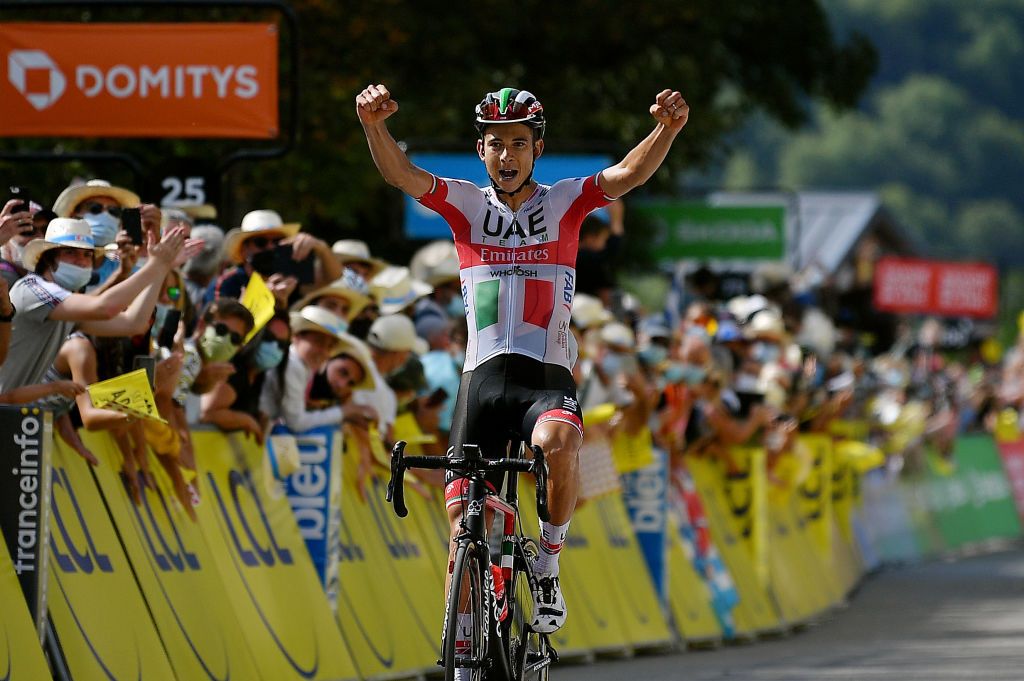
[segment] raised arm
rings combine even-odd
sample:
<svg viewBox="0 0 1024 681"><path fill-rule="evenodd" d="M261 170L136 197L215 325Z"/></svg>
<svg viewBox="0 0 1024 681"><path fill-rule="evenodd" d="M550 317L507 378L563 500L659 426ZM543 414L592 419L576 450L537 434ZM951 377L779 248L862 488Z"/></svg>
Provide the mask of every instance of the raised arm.
<svg viewBox="0 0 1024 681"><path fill-rule="evenodd" d="M432 189L433 179L431 174L412 164L408 158L388 131L385 120L398 111L398 102L390 98L390 93L383 84L374 85L371 84L356 97L356 111L363 128L374 163L387 183L398 188L414 198L418 198Z"/></svg>
<svg viewBox="0 0 1024 681"><path fill-rule="evenodd" d="M49 317L56 320L80 322L111 320L133 303L143 291L150 290L154 292L150 297L155 305L156 294L174 259L184 244L184 231L181 227L171 230L157 246L151 245L151 256L144 266L125 280L115 285L98 296L73 294L51 311ZM158 257L163 252L169 253L168 257Z"/></svg>
<svg viewBox="0 0 1024 681"><path fill-rule="evenodd" d="M600 186L607 196L617 198L643 184L653 175L663 162L673 142L688 120L688 106L679 92L666 89L657 95L655 103L650 107L650 113L658 123L652 132L623 158L621 162L602 171L599 180Z"/></svg>

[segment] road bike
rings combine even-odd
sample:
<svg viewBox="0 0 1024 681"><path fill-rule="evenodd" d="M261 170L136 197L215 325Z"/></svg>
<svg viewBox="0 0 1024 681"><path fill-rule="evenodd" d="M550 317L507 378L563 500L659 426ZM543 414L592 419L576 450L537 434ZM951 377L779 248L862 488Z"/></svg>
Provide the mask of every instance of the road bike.
<svg viewBox="0 0 1024 681"><path fill-rule="evenodd" d="M532 458L523 458L524 448L519 446L520 458L485 459L476 445L465 444L458 456L408 456L404 454L405 442L399 441L392 450L391 474L386 497L400 518L409 514L404 502L404 473L409 468L446 469L468 480L467 492L462 498L463 509L461 531L455 539L455 558L448 567L451 578L446 600L439 665L445 668L445 681L454 681L456 669L469 669L472 680L519 681L548 681L550 666L558 659L547 635L532 631L534 599L532 594L537 585L532 566L538 552L536 542L523 535L518 510L518 473L529 473L535 476L538 517L547 521L547 467L542 450L536 446L530 448ZM502 538L499 548L493 551L488 540L485 508L502 517ZM504 494L489 493L486 475L493 472L505 474Z"/></svg>

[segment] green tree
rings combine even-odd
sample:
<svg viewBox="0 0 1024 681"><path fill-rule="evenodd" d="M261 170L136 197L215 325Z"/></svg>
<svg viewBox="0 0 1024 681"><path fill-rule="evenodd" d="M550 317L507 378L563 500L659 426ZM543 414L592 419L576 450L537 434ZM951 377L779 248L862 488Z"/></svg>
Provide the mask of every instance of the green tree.
<svg viewBox="0 0 1024 681"><path fill-rule="evenodd" d="M457 2L382 0L371 3L340 3L329 0L296 0L293 4L302 24L301 136L293 153L277 161L239 166L229 175L233 210L223 221L231 225L244 210L270 205L330 236L355 235L379 246L396 244L401 203L374 171L354 111L354 97L369 81L389 84L402 108L391 125L395 135L417 149L473 149L472 109L483 93L506 84L529 88L543 100L549 119L548 151L605 151L618 155L650 129L647 106L664 86L681 89L691 106L691 121L666 170L654 180L665 187L672 172L712 159L725 137L757 111L790 127L805 122L810 102L821 100L839 108L855 105L875 68L874 50L856 33L838 41L818 0L783 0L754 4L743 0L627 3L600 0L554 3L537 0ZM217 154L218 144L96 141L64 141L68 147L113 147L143 154L154 164L171 154ZM41 170L38 181L55 192L67 181L67 168ZM96 9L90 18L126 17ZM21 142L2 142L9 149Z"/></svg>

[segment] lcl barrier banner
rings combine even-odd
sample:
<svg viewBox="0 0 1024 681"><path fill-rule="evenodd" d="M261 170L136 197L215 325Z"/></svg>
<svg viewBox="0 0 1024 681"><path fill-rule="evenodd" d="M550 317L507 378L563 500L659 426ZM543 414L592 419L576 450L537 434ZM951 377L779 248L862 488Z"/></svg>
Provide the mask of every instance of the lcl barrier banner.
<svg viewBox="0 0 1024 681"><path fill-rule="evenodd" d="M0 610L0 639L6 643L0 649L0 679L7 681L20 679L47 680L51 678L31 617L26 606L12 562L3 542L0 542L0 602L3 606Z"/></svg>
<svg viewBox="0 0 1024 681"><path fill-rule="evenodd" d="M278 29L273 23L75 23L27 22L0 24L0 53L5 74L0 80L0 136L231 138L275 138L278 134Z"/></svg>
<svg viewBox="0 0 1024 681"><path fill-rule="evenodd" d="M295 436L299 454L299 468L284 480L284 490L313 563L332 608L336 609L338 590L338 575L341 478L340 467L341 438L336 428L323 426ZM274 428L273 433L290 433L287 429L279 425Z"/></svg>
<svg viewBox="0 0 1024 681"><path fill-rule="evenodd" d="M219 573L225 594L241 626L259 672L264 679L327 680L356 678L357 673L312 565L286 499L270 497L263 475L263 448L242 435L225 435L217 431L192 432L195 449L203 454L198 458L202 500L196 509L200 527Z"/></svg>
<svg viewBox="0 0 1024 681"><path fill-rule="evenodd" d="M146 486L140 474L141 504L133 503L118 472L121 465L121 452L108 434L83 432L83 441L101 462L93 472L177 679L213 679L258 678L259 673L241 627L221 582L221 577L201 528L191 520L174 495L173 487L162 466L150 455L150 470L156 483L156 488Z"/></svg>
<svg viewBox="0 0 1024 681"><path fill-rule="evenodd" d="M52 568L50 572L49 611L66 664L74 681L97 679L175 681L174 672L137 584L131 567L87 462L64 446L56 446L54 450L51 531Z"/></svg>
<svg viewBox="0 0 1024 681"><path fill-rule="evenodd" d="M3 436L4 465L0 469L0 526L23 594L35 622L38 636L41 641L46 599L49 516L50 502L51 414L34 408L9 408L0 408L0 432Z"/></svg>

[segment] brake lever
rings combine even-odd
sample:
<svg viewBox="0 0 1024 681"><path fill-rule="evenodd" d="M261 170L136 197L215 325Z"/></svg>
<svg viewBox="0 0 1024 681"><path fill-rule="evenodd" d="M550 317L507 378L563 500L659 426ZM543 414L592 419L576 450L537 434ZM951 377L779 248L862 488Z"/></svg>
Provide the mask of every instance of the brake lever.
<svg viewBox="0 0 1024 681"><path fill-rule="evenodd" d="M390 465L391 474L386 491L386 501L393 503L396 515L404 518L409 514L404 501L404 475L406 469L404 463L404 450L407 443L403 441L397 441L393 447Z"/></svg>
<svg viewBox="0 0 1024 681"><path fill-rule="evenodd" d="M547 487L548 473L548 469L545 457L542 448L537 445L532 445L531 449L533 453L533 462L532 471L535 477L536 485L537 510L539 519L544 522L550 521L550 512L548 506L548 492Z"/></svg>

